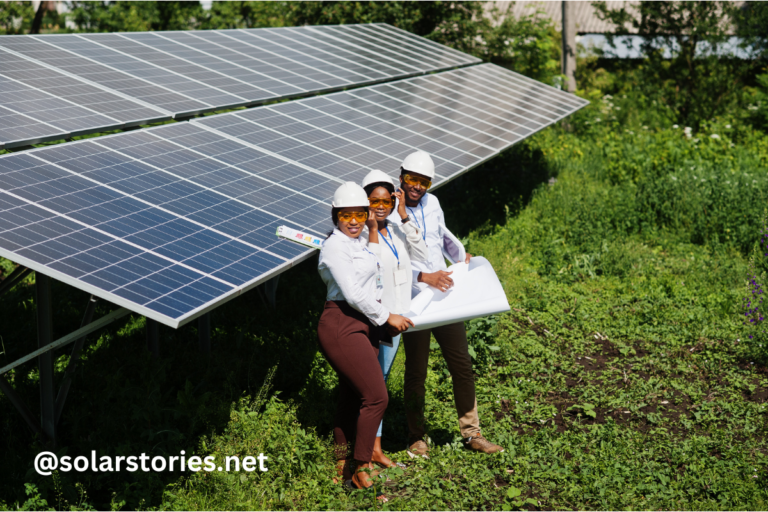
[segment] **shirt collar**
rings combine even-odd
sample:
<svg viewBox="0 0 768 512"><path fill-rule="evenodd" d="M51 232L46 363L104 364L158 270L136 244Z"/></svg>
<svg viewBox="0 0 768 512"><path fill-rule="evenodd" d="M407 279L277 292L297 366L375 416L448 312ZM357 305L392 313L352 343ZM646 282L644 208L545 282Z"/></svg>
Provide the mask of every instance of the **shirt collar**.
<svg viewBox="0 0 768 512"><path fill-rule="evenodd" d="M360 238L361 238L363 234L361 233L360 237L355 238L350 237L344 233L337 227L335 227L333 231L333 233L341 237L341 239L345 241L345 242L354 243L361 243L361 242Z"/></svg>
<svg viewBox="0 0 768 512"><path fill-rule="evenodd" d="M410 206L406 206L411 209L419 208L420 205L422 208L426 206L428 192L425 192L425 193L419 201L416 206L412 207ZM394 210L393 213L395 213Z"/></svg>

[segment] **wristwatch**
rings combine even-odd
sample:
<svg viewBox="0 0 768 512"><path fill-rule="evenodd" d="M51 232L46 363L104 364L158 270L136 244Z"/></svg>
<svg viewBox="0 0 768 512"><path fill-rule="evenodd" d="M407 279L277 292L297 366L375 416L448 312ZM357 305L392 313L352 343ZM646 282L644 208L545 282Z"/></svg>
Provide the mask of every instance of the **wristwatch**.
<svg viewBox="0 0 768 512"><path fill-rule="evenodd" d="M406 218L401 220L401 224L404 224L410 220L410 217L406 217Z"/></svg>

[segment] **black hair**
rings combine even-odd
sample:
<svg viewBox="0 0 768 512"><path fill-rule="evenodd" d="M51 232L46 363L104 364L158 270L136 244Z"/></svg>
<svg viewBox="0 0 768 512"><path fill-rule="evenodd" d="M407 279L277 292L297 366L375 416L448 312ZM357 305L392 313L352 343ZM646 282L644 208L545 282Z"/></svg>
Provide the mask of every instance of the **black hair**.
<svg viewBox="0 0 768 512"><path fill-rule="evenodd" d="M332 224L335 226L339 225L338 224L338 214L341 210L341 208L332 207L331 212L331 216ZM333 229L329 231L328 232L326 238L327 240L333 233Z"/></svg>
<svg viewBox="0 0 768 512"><path fill-rule="evenodd" d="M390 194L394 194L395 188L393 184L389 182L377 182L367 185L364 190L368 196L378 187L383 187L388 190Z"/></svg>

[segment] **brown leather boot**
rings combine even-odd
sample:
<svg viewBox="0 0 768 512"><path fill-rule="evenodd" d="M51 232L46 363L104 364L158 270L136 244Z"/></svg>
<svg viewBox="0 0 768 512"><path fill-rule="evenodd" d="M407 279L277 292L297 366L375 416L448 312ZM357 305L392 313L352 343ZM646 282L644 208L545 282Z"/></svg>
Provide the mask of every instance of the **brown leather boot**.
<svg viewBox="0 0 768 512"><path fill-rule="evenodd" d="M491 454L505 451L501 446L492 443L486 439L480 434L466 438L465 445L469 449L487 454Z"/></svg>
<svg viewBox="0 0 768 512"><path fill-rule="evenodd" d="M424 440L419 439L410 443L407 450L409 454L414 457L419 456L426 458L428 458L429 447Z"/></svg>

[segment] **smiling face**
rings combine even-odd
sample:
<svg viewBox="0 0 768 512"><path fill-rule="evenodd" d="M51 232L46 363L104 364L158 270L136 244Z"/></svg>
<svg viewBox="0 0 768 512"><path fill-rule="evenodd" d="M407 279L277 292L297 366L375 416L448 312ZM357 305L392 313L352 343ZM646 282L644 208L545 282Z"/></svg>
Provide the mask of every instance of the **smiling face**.
<svg viewBox="0 0 768 512"><path fill-rule="evenodd" d="M365 224L365 218L369 210L364 207L346 207L338 209L337 226L340 231L351 238L355 238L359 237ZM358 214L357 219L354 215L347 219L340 218L350 213L352 214L356 213ZM361 213L366 214L361 216Z"/></svg>
<svg viewBox="0 0 768 512"><path fill-rule="evenodd" d="M400 176L400 184L405 196L407 206L416 206L427 191L421 184L412 185L405 182L402 175L407 174L413 177L420 178L427 181L431 181L431 178L417 173L403 170Z"/></svg>
<svg viewBox="0 0 768 512"><path fill-rule="evenodd" d="M392 200L394 206L394 197L385 187L379 186L372 191L369 195L369 200L374 200L378 199L385 200ZM388 208L380 204L375 207L371 207L370 209L373 214L377 222L381 222L385 221L392 211L392 208Z"/></svg>

